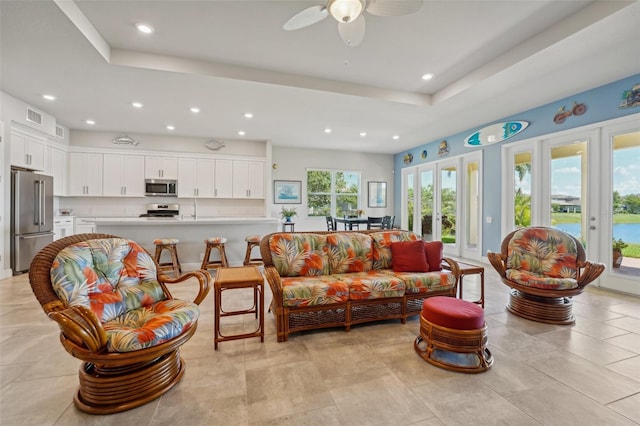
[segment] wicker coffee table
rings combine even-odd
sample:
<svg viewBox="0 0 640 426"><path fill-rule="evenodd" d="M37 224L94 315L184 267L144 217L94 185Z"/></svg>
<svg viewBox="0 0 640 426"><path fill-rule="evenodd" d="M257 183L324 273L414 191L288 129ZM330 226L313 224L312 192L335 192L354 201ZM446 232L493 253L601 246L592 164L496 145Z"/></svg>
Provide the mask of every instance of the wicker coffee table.
<svg viewBox="0 0 640 426"><path fill-rule="evenodd" d="M261 342L264 342L264 279L257 266L245 266L241 267L235 267L219 268L216 273L214 284L215 301L214 316L215 314L214 327L214 349L218 349L218 342L256 337L260 337ZM254 332L234 335L222 335L220 327L220 317L248 314L253 312L259 320L258 328ZM253 289L253 306L249 309L233 311L224 311L222 307L222 295L225 290L237 289L248 288Z"/></svg>

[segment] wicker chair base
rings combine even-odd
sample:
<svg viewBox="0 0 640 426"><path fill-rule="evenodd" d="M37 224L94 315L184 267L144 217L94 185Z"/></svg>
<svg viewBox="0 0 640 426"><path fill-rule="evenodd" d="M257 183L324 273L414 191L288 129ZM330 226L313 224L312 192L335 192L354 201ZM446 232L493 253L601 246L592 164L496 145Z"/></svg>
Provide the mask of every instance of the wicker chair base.
<svg viewBox="0 0 640 426"><path fill-rule="evenodd" d="M183 361L177 349L149 362L135 364L109 368L104 366L100 367L88 362L82 362L79 373L80 385L74 399L74 404L79 410L92 414L112 414L128 410L142 405L163 395L181 380L185 370Z"/></svg>
<svg viewBox="0 0 640 426"><path fill-rule="evenodd" d="M510 294L510 300L507 309L512 313L518 316L534 321L553 324L566 325L575 323L575 318L572 312L573 303L571 297L543 297L527 294L515 289L511 289Z"/></svg>
<svg viewBox="0 0 640 426"><path fill-rule="evenodd" d="M414 349L424 360L433 365L448 370L466 373L478 373L486 371L493 365L493 357L490 351L486 346L488 339L488 329L486 322L481 329L465 330L459 330L443 327L432 323L420 315L420 335L414 340Z"/></svg>

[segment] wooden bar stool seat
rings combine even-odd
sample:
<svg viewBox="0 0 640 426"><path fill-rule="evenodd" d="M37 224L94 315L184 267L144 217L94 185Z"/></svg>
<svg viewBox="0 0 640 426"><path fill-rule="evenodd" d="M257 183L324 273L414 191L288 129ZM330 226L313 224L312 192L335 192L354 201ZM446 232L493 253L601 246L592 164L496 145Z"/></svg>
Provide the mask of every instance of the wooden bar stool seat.
<svg viewBox="0 0 640 426"><path fill-rule="evenodd" d="M225 243L227 242L227 238L223 237L212 237L204 240L206 247L204 255L202 262L201 269L206 270L213 268L228 267L228 263L225 250ZM218 250L219 256L219 260L210 260L211 253L214 249Z"/></svg>
<svg viewBox="0 0 640 426"><path fill-rule="evenodd" d="M158 272L172 271L176 278L181 274L181 265L179 261L177 250L178 239L172 238L160 238L154 240L155 248L156 246L154 259L158 265ZM172 261L166 262L161 262L161 255L164 250L168 251Z"/></svg>
<svg viewBox="0 0 640 426"><path fill-rule="evenodd" d="M488 339L488 330L484 317L484 312L481 307L474 303L446 296L436 296L425 299L420 317L420 334L414 342L414 349L424 360L433 365L449 370L468 373L479 373L485 371L491 367L493 363L492 354L486 346Z"/></svg>
<svg viewBox="0 0 640 426"><path fill-rule="evenodd" d="M244 266L251 265L262 265L263 262L261 257L252 258L251 256L252 250L260 245L261 237L260 235L251 235L253 236L248 236L244 239L247 243L247 247L245 257L243 264Z"/></svg>

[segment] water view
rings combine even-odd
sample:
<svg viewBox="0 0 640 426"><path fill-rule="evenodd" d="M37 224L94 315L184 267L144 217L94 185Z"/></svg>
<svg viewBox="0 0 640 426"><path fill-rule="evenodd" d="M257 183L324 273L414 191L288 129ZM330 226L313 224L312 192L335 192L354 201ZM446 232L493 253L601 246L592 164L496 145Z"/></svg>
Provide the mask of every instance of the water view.
<svg viewBox="0 0 640 426"><path fill-rule="evenodd" d="M613 238L617 240L620 239L627 243L640 243L640 223L631 223L627 224L613 224ZM564 231L576 237L579 237L581 231L579 223L560 223L553 226Z"/></svg>

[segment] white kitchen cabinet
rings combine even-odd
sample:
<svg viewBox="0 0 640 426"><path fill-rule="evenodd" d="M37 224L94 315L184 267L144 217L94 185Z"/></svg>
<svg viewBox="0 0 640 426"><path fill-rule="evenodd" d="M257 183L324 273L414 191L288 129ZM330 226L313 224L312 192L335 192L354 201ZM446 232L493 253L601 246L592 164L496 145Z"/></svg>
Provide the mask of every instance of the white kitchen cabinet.
<svg viewBox="0 0 640 426"><path fill-rule="evenodd" d="M103 155L94 153L69 153L69 165L68 186L67 195L72 196L102 196L103 182Z"/></svg>
<svg viewBox="0 0 640 426"><path fill-rule="evenodd" d="M180 158L178 162L178 197L191 198L213 198L214 194L214 176L215 160L211 159L189 158Z"/></svg>
<svg viewBox="0 0 640 426"><path fill-rule="evenodd" d="M103 159L103 196L143 197L145 193L144 176L145 156L112 154L104 154Z"/></svg>
<svg viewBox="0 0 640 426"><path fill-rule="evenodd" d="M67 236L73 235L75 231L74 226L74 218L69 216L59 216L54 218L53 225L54 241Z"/></svg>
<svg viewBox="0 0 640 426"><path fill-rule="evenodd" d="M214 184L214 198L233 198L233 181L232 177L233 173L233 161L224 159L215 159Z"/></svg>
<svg viewBox="0 0 640 426"><path fill-rule="evenodd" d="M33 170L45 170L45 148L46 144L44 139L38 138L12 129L11 134L10 155L12 165Z"/></svg>
<svg viewBox="0 0 640 426"><path fill-rule="evenodd" d="M174 180L178 178L178 157L156 156L145 156L144 173L144 177L147 179L169 179Z"/></svg>
<svg viewBox="0 0 640 426"><path fill-rule="evenodd" d="M264 199L264 161L259 161L233 160L233 198L254 199Z"/></svg>
<svg viewBox="0 0 640 426"><path fill-rule="evenodd" d="M67 155L65 151L53 146L46 146L46 173L53 177L53 196L62 196L66 195L67 159Z"/></svg>
<svg viewBox="0 0 640 426"><path fill-rule="evenodd" d="M96 231L95 218L76 218L74 228L74 234L91 233L95 233Z"/></svg>

